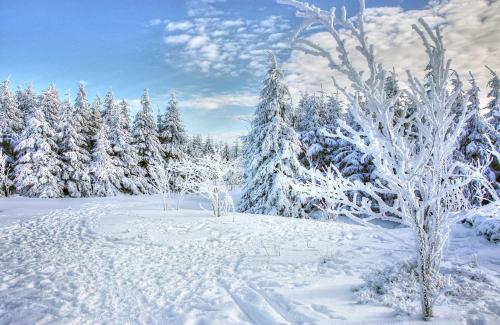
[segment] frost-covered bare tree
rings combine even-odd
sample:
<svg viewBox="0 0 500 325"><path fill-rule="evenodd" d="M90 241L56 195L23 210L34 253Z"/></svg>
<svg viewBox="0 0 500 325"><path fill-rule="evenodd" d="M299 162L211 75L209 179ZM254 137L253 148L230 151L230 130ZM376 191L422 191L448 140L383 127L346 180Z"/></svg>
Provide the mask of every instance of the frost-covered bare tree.
<svg viewBox="0 0 500 325"><path fill-rule="evenodd" d="M483 179L481 167L467 166L453 159L453 152L457 147L459 137L469 117L465 111L455 119L451 108L461 88L449 90L450 61L445 59L445 51L440 30L431 28L421 19L413 28L421 38L429 59L430 73L425 84L408 71L408 95L414 104L414 112L409 116L398 114L394 104L400 95L389 97L384 88L384 82L388 74L376 60L373 47L368 41L364 25L364 0L360 0L360 13L353 19L348 19L344 8L338 17L334 8L326 11L304 2L293 0L278 0L279 3L290 5L298 10L297 15L305 20L294 36L295 48L326 59L331 70L347 77L352 86L349 90L338 86L348 101L353 118L360 127L358 131L341 121L340 128L335 131L335 136L355 145L364 153L372 156L377 176L377 182L364 184L359 181L343 178L335 166L323 171L310 171L311 180L305 184L295 183L296 188L326 198L329 207L363 224L370 225L369 221L376 218L401 223L411 228L414 234L423 315L426 320L433 316L433 305L438 293L436 282L444 247L448 237L450 224L469 207L465 206L462 188L473 181L481 181L490 192L495 201L482 209L491 209L498 213L500 209L498 197L489 184ZM338 56L334 56L320 45L300 37L302 32L314 25L322 25L334 39ZM354 67L346 47L343 35L353 38L357 45L356 49L363 58L368 68L367 74ZM392 202L383 201L384 194L394 194L398 197ZM361 191L371 197L358 200L357 195L349 195ZM363 98L363 107L358 103L360 94ZM372 201L377 202L377 209L373 209ZM463 106L468 102L465 95Z"/></svg>
<svg viewBox="0 0 500 325"><path fill-rule="evenodd" d="M161 194L163 206L164 211L167 211L169 208L169 203L171 199L173 190L172 181L175 171L172 164L163 163L163 168L159 169L156 174L156 178L154 182L154 186L157 192Z"/></svg>
<svg viewBox="0 0 500 325"><path fill-rule="evenodd" d="M180 184L185 192L193 192L209 200L214 217L220 217L226 215L234 210L233 201L229 192L229 181L228 176L232 174L236 168L236 162L224 159L221 153L217 151L215 153L204 155L203 157L192 160L186 159L178 162L176 167L178 176L184 177L184 183Z"/></svg>

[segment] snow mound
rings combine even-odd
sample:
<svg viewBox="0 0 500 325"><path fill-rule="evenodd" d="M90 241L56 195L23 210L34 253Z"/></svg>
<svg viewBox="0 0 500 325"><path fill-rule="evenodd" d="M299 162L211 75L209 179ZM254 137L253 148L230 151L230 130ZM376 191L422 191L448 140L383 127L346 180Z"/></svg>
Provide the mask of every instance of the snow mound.
<svg viewBox="0 0 500 325"><path fill-rule="evenodd" d="M354 289L356 301L362 304L372 303L384 305L393 308L397 315L416 315L420 314L419 287L419 281L415 262L405 261L389 266L374 269L361 276L365 283ZM442 268L437 282L440 295L436 304L441 305L451 304L461 306L481 304L488 299L484 292L495 291L493 283L489 277L482 272L475 266L467 265L457 266L449 264ZM500 310L495 309L483 311L487 314L493 314L498 318ZM486 306L493 306L493 304L486 303Z"/></svg>
<svg viewBox="0 0 500 325"><path fill-rule="evenodd" d="M496 243L500 242L500 219L493 218L479 215L473 215L462 220L462 223L469 226L474 228L477 235L483 236L489 241Z"/></svg>

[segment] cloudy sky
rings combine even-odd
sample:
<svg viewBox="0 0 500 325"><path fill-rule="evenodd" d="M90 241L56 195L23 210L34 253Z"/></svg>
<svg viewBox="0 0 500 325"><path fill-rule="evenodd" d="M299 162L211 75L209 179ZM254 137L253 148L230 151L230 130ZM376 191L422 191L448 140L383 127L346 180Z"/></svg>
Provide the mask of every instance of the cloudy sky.
<svg viewBox="0 0 500 325"><path fill-rule="evenodd" d="M122 0L118 1L0 0L0 79L11 78L13 85L24 85L31 81L38 91L55 82L61 94L75 90L78 81L85 80L91 98L96 93L103 95L111 87L118 98L127 98L136 111L143 88L149 87L156 109L163 109L169 93L174 90L181 102L181 110L186 126L191 133L211 134L216 137L229 139L246 132L248 116L253 113L266 63L266 52L272 50L279 56L286 73L286 78L295 97L303 90L332 90L329 73L323 61L288 49L287 38L299 22L291 8L276 4L274 0ZM376 45L376 53L386 68L396 70L404 80L403 72L408 68L420 72L426 63L425 55L410 25L423 16L430 24L442 24L449 56L454 60L453 67L465 77L471 70L482 85L488 77L484 64L500 71L500 0L455 0L443 1L415 0L367 0L369 37ZM357 9L357 0L308 0L322 7L346 5L348 12L355 13ZM313 30L308 37L334 50L329 36L320 30Z"/></svg>

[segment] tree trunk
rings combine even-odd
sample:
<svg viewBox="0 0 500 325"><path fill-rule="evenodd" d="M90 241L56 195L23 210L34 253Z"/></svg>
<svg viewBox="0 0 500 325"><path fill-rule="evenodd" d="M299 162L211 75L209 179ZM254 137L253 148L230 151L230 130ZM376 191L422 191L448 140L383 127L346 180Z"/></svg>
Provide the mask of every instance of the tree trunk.
<svg viewBox="0 0 500 325"><path fill-rule="evenodd" d="M420 230L421 232L418 239L418 246L417 267L419 278L420 285L421 303L423 318L425 321L429 321L433 316L432 294L433 280L433 275L430 269L430 259L432 258L429 254L426 249L425 240L424 236L425 236L424 230Z"/></svg>

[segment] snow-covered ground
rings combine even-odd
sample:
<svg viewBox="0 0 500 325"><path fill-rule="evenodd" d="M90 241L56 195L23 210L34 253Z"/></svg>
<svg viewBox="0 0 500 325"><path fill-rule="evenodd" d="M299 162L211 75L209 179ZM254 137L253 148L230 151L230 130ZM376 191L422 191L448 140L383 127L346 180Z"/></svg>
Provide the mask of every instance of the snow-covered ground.
<svg viewBox="0 0 500 325"><path fill-rule="evenodd" d="M327 222L241 214L216 219L199 206L208 204L190 196L181 205L181 210L162 211L161 199L156 196L121 196L110 198L86 199L28 199L19 197L0 200L0 324L88 323L237 324L355 324L420 323L419 310L411 315L398 312L382 301L361 303L354 289L363 285L362 276L371 270L412 258L412 251L389 237L361 226L340 222ZM446 267L472 266L488 280L488 284L480 284L481 294L473 298L443 296L438 305L435 323L448 324L464 323L493 324L500 322L500 247L475 234L472 229L456 224L447 252ZM407 229L389 229L392 234L412 242Z"/></svg>

